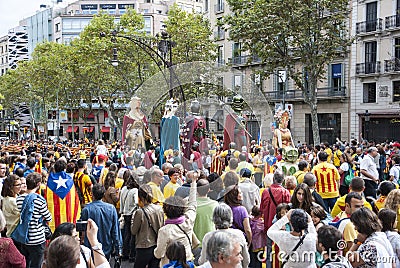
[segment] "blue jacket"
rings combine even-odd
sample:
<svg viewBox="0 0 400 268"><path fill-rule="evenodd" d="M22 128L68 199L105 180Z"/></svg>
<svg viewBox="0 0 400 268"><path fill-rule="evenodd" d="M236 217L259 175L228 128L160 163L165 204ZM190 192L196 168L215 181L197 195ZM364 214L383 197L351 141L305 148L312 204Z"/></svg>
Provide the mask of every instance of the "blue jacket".
<svg viewBox="0 0 400 268"><path fill-rule="evenodd" d="M113 205L97 200L87 204L81 213L81 220L86 221L90 218L97 224L98 228L98 240L102 245L105 256L109 259L114 248L116 248L118 253L122 253L122 238L116 209ZM85 235L84 245L90 248L90 243Z"/></svg>

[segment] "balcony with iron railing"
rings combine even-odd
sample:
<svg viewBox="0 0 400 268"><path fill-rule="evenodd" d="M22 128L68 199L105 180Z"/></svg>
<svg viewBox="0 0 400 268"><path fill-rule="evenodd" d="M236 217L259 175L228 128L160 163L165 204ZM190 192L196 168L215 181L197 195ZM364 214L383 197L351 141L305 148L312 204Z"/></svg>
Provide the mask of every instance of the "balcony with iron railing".
<svg viewBox="0 0 400 268"><path fill-rule="evenodd" d="M394 16L389 16L385 18L385 29L388 30L392 30L399 29L400 27L400 15L392 15Z"/></svg>
<svg viewBox="0 0 400 268"><path fill-rule="evenodd" d="M253 65L257 64L261 64L262 62L261 58L256 55L246 55L244 56L239 56L231 58L228 59L228 61L233 67L238 66Z"/></svg>
<svg viewBox="0 0 400 268"><path fill-rule="evenodd" d="M365 21L357 23L356 26L356 34L360 35L361 34L368 34L382 31L382 20L381 18L377 18L379 19L369 21Z"/></svg>
<svg viewBox="0 0 400 268"><path fill-rule="evenodd" d="M223 40L225 37L225 30L221 29L214 32L214 39L217 40Z"/></svg>
<svg viewBox="0 0 400 268"><path fill-rule="evenodd" d="M268 100L275 101L280 101L284 99L288 101L303 101L304 99L303 92L300 90L288 90L286 91L275 91L265 92L265 95ZM338 98L342 98L346 97L346 87L326 87L322 88L317 88L316 93L317 99Z"/></svg>
<svg viewBox="0 0 400 268"><path fill-rule="evenodd" d="M385 59L384 66L384 72L387 73L391 73L400 72L400 59L398 58L392 58L394 59L386 60Z"/></svg>
<svg viewBox="0 0 400 268"><path fill-rule="evenodd" d="M356 65L356 75L361 76L375 75L380 74L381 64L380 60L376 62L372 62L358 63Z"/></svg>
<svg viewBox="0 0 400 268"><path fill-rule="evenodd" d="M223 13L224 11L224 3L219 3L214 5L214 10L215 14Z"/></svg>

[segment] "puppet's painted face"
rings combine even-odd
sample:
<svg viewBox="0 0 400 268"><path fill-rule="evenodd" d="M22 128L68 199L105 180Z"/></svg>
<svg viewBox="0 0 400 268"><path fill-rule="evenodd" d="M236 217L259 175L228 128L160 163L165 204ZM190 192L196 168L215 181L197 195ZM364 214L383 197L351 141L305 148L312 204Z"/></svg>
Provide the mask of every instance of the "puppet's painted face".
<svg viewBox="0 0 400 268"><path fill-rule="evenodd" d="M289 162L293 163L297 161L299 154L297 148L291 147L287 147L283 149L283 153L284 159L288 162Z"/></svg>

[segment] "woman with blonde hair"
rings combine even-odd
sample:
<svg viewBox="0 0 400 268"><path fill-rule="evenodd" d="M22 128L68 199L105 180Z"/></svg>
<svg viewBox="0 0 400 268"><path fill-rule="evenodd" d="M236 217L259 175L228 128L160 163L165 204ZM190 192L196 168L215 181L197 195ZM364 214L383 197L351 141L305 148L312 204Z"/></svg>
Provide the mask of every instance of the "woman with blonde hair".
<svg viewBox="0 0 400 268"><path fill-rule="evenodd" d="M1 195L3 197L2 204L2 209L6 223L7 232L6 233L7 237L10 237L12 233L17 226L19 222L20 215L19 210L17 207L16 198L20 192L21 188L21 180L18 176L13 174L9 176L4 180Z"/></svg>
<svg viewBox="0 0 400 268"><path fill-rule="evenodd" d="M400 189L395 189L397 190L392 190L388 195L386 199L385 205L385 209L386 208L393 210L397 214L397 218L398 220L396 229L399 231L400 229Z"/></svg>

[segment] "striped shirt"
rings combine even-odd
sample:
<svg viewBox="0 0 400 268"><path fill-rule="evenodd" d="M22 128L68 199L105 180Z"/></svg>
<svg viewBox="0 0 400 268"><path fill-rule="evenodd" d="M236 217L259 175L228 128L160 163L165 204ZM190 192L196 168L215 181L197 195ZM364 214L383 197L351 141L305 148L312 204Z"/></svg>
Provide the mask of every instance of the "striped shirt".
<svg viewBox="0 0 400 268"><path fill-rule="evenodd" d="M45 238L44 229L41 219L48 222L52 221L52 217L47 207L46 201L42 198L38 197L34 199L34 209L32 217L29 223L28 235L29 241L26 245L38 245L43 243L47 240ZM23 203L25 198L28 194L23 194L17 197L16 201L18 209L21 211Z"/></svg>
<svg viewBox="0 0 400 268"><path fill-rule="evenodd" d="M338 185L338 181L340 180L340 175L336 167L332 164L325 162L321 162L313 168L312 173L316 176L317 180L316 185L316 189L323 199L339 197Z"/></svg>

